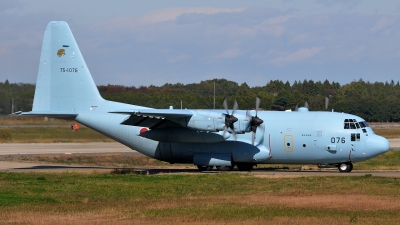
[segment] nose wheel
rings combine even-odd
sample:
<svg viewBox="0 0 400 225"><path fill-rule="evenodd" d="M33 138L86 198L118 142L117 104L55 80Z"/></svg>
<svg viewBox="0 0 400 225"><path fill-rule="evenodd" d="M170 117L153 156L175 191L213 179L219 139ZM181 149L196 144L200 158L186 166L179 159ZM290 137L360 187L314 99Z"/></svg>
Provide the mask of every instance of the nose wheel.
<svg viewBox="0 0 400 225"><path fill-rule="evenodd" d="M351 172L353 168L353 164L350 162L344 162L346 163L342 163L338 164L338 168L340 172Z"/></svg>

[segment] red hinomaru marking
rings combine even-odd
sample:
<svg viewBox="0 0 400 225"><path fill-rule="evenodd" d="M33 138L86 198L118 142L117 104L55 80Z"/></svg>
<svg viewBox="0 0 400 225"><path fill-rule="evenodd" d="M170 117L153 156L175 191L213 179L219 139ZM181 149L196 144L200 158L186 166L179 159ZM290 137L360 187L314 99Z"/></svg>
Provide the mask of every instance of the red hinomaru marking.
<svg viewBox="0 0 400 225"><path fill-rule="evenodd" d="M139 134L145 132L149 131L149 128L145 127L143 127L139 130Z"/></svg>

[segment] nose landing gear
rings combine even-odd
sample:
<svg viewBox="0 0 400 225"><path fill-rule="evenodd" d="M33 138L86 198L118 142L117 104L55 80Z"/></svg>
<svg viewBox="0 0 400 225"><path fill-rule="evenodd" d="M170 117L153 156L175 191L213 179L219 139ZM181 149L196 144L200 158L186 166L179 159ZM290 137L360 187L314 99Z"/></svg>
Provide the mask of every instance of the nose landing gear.
<svg viewBox="0 0 400 225"><path fill-rule="evenodd" d="M350 162L347 162L343 163L337 164L337 166L340 172L351 172L353 168L353 164Z"/></svg>

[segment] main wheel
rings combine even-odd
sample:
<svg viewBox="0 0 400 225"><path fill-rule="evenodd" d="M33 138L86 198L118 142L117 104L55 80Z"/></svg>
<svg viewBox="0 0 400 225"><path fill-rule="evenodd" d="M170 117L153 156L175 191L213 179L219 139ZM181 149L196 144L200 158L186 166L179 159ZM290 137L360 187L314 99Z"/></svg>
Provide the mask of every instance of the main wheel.
<svg viewBox="0 0 400 225"><path fill-rule="evenodd" d="M339 164L338 168L340 172L351 172L353 168L353 164L350 162L345 162L347 163L343 163Z"/></svg>
<svg viewBox="0 0 400 225"><path fill-rule="evenodd" d="M217 170L220 171L231 171L233 168L233 166L216 166Z"/></svg>
<svg viewBox="0 0 400 225"><path fill-rule="evenodd" d="M253 164L249 164L243 163L244 164L240 163L242 164L237 164L238 169L241 171L248 171L252 170L254 165Z"/></svg>
<svg viewBox="0 0 400 225"><path fill-rule="evenodd" d="M198 169L201 171L211 171L213 168L213 166L199 165L197 165Z"/></svg>

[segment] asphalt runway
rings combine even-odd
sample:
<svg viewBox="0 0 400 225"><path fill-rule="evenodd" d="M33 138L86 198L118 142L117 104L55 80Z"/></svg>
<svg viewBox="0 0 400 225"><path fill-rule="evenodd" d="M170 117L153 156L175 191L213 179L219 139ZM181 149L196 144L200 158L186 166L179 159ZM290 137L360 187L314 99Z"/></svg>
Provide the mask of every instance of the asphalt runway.
<svg viewBox="0 0 400 225"><path fill-rule="evenodd" d="M394 150L400 150L400 138L396 138L398 139L388 139L390 144L390 148Z"/></svg>
<svg viewBox="0 0 400 225"><path fill-rule="evenodd" d="M91 154L95 153L99 154L110 153L134 153L141 154L117 142L95 142L93 143L29 143L25 144L15 143L10 143L0 144L0 156L13 155L28 155L51 154Z"/></svg>
<svg viewBox="0 0 400 225"><path fill-rule="evenodd" d="M118 154L140 156L141 154L117 142L100 142L98 143L42 143L20 144L9 143L5 144L0 144L0 157L20 157L26 155L48 155L53 154L60 155L64 154L70 156L76 154ZM108 172L118 168L112 167L84 166L78 165L66 165L42 163L4 161L0 161L0 171L5 172L90 172L94 171L103 172ZM370 173L372 176L395 177L400 178L400 172L394 171L359 171L355 170L350 173L340 173L337 169L307 170L259 169L255 168L251 173L258 176L275 177L322 176L363 176ZM196 168L190 169L183 168L178 165L175 167L169 168L130 168L136 172L142 174L149 172L149 174L165 174L200 173ZM400 149L400 139L389 139L390 145L392 149ZM219 173L217 170L209 172L202 172L208 174ZM244 174L249 172L240 172Z"/></svg>

